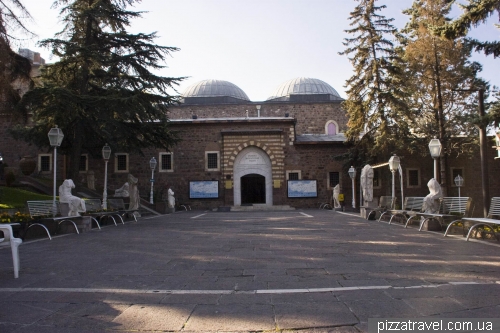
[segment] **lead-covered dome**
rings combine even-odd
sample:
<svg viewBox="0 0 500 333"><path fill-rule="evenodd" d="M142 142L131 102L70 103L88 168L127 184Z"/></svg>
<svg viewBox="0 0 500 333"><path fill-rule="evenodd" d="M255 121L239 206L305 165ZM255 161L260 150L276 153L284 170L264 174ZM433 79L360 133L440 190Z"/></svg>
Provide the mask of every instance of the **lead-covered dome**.
<svg viewBox="0 0 500 333"><path fill-rule="evenodd" d="M278 86L267 100L268 101L295 101L299 102L304 101L322 101L343 100L335 89L325 82L318 79L299 77L287 81Z"/></svg>
<svg viewBox="0 0 500 333"><path fill-rule="evenodd" d="M188 87L182 94L185 104L208 104L231 103L244 103L250 100L244 91L234 84L230 82L221 80L203 80Z"/></svg>

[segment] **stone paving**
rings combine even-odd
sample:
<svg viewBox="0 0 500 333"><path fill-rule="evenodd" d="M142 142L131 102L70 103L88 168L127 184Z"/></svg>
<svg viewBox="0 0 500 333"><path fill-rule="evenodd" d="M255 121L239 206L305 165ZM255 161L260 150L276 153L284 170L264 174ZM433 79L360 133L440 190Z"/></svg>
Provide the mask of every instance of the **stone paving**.
<svg viewBox="0 0 500 333"><path fill-rule="evenodd" d="M365 220L357 216L324 210L272 212L181 212L88 232L23 243L20 247L21 265L20 277L14 280L10 248L0 248L0 332L74 333L89 332L273 332L368 332L367 318L500 318L500 241L465 241L461 236L443 238L441 234Z"/></svg>

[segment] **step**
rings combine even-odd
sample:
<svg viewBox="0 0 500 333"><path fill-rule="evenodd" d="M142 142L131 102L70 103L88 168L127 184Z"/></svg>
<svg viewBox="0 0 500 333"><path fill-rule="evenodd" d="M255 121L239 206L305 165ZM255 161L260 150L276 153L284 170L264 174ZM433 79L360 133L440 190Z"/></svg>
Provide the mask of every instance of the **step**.
<svg viewBox="0 0 500 333"><path fill-rule="evenodd" d="M282 211L295 210L295 208L288 205L276 205L256 204L252 204L254 205L244 206L232 206L230 207L230 211Z"/></svg>

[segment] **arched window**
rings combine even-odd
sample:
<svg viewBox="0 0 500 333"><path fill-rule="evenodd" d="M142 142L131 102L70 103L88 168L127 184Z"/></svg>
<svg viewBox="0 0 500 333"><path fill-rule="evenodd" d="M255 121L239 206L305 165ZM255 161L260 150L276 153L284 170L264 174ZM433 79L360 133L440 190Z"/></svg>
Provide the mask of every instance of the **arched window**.
<svg viewBox="0 0 500 333"><path fill-rule="evenodd" d="M325 127L325 131L326 135L336 135L338 132L338 126L336 122L332 120L330 120L326 123Z"/></svg>

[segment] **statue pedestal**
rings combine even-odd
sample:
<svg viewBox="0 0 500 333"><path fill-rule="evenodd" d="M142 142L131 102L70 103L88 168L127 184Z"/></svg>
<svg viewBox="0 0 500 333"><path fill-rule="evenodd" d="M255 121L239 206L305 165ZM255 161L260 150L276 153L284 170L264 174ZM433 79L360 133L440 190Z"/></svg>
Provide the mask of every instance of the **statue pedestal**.
<svg viewBox="0 0 500 333"><path fill-rule="evenodd" d="M360 213L361 217L366 219L369 212L378 207L378 205L376 201L372 201L370 202L365 202L363 206L360 207Z"/></svg>

